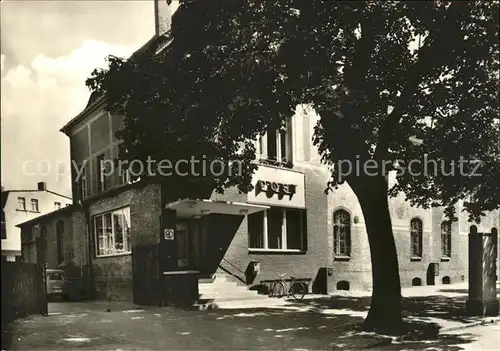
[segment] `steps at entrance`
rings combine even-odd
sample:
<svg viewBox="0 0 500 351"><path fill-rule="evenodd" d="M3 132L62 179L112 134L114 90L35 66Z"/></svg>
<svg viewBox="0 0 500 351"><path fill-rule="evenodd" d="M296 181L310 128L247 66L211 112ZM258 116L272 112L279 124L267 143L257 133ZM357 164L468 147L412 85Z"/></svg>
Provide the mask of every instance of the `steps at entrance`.
<svg viewBox="0 0 500 351"><path fill-rule="evenodd" d="M199 301L193 307L196 309L202 310L214 308L229 302L234 305L238 305L238 302L253 301L254 304L267 303L270 299L265 295L259 295L257 291L248 290L247 286L232 276L218 273L213 279L204 278L199 280Z"/></svg>

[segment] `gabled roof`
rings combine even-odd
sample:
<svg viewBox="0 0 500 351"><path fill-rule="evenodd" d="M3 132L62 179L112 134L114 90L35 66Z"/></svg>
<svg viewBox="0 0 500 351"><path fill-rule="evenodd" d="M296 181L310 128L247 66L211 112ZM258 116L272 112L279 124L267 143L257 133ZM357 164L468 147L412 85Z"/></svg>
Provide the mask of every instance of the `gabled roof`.
<svg viewBox="0 0 500 351"><path fill-rule="evenodd" d="M170 38L170 33L160 36L155 35L150 39L141 47L132 54L129 58L129 60L140 60L146 58L151 57L158 53L158 48L160 48L160 51L166 47L167 42L167 46ZM59 130L67 135L71 127L72 127L83 119L89 114L93 111L102 106L106 101L106 96L100 95L95 91L93 91L90 96L87 104L83 111L81 112Z"/></svg>
<svg viewBox="0 0 500 351"><path fill-rule="evenodd" d="M20 228L29 225L33 225L41 221L42 220L48 219L51 217L59 215L63 215L71 213L77 206L75 205L69 205L71 206L66 206L54 211L41 215L27 221L17 224L16 227Z"/></svg>

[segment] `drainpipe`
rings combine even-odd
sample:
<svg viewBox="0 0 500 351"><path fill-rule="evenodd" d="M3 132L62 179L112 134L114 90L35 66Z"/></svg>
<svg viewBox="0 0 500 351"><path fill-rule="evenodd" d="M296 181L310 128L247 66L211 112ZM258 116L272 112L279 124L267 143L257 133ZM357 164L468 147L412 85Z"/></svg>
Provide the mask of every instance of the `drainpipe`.
<svg viewBox="0 0 500 351"><path fill-rule="evenodd" d="M90 299L94 298L93 274L93 253L91 233L92 232L91 227L90 212L87 204L82 206L84 212L86 225L86 233L87 248L88 252L87 259L88 272L87 276L88 298Z"/></svg>

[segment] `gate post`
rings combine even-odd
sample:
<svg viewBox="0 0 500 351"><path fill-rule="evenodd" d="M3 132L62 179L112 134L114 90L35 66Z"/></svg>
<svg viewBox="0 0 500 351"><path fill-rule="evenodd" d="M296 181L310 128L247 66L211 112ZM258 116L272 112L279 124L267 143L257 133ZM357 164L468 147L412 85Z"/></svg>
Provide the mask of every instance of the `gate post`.
<svg viewBox="0 0 500 351"><path fill-rule="evenodd" d="M175 232L176 230L176 214L177 216L176 210L164 209L161 216L161 224L160 243L158 252L159 264L159 291L161 298L161 305L168 305L168 300L172 287L170 283L172 281L163 272L174 271L177 267L177 244Z"/></svg>
<svg viewBox="0 0 500 351"><path fill-rule="evenodd" d="M466 305L468 315L483 316L497 316L499 312L499 303L497 299L496 284L496 271L497 249L498 239L496 233L477 233L477 228L472 225L469 235L469 280L468 299Z"/></svg>

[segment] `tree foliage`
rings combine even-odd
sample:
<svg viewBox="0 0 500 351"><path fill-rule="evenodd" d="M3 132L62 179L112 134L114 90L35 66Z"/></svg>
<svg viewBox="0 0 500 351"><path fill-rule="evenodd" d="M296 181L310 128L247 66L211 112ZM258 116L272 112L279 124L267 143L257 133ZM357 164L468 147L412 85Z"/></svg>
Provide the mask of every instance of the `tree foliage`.
<svg viewBox="0 0 500 351"><path fill-rule="evenodd" d="M397 257L386 196L403 192L413 206L446 206L448 216L454 218L454 206L460 198L473 219L479 220L482 212L498 209L500 204L499 115L498 89L499 85L499 1L375 1L231 0L183 0L174 16L167 48L158 54L129 60L110 56L108 69L95 71L86 84L93 90L106 95L110 113L125 115L125 130L120 131L122 158L145 160L148 156L157 160L205 159L238 160L243 172L202 178L219 191L235 185L243 192L250 190L252 173L256 169L254 139L269 128L278 128L292 115L298 105L310 105L320 117L313 138L325 163L334 166L327 191L346 181L357 195L365 218L371 253L373 281L372 305L366 321L369 328L380 325L385 332L401 323L400 286ZM340 174L339 161L376 164L377 172ZM176 177L172 181L174 197L189 197L194 177ZM389 190L383 174L390 169L397 170L397 183Z"/></svg>
<svg viewBox="0 0 500 351"><path fill-rule="evenodd" d="M394 1L350 2L285 0L281 1L190 1L182 1L173 19L170 46L160 54L141 61L110 57L108 69L95 71L87 83L89 87L106 94L111 112L126 115L126 127L119 136L125 141L123 157L139 159L146 157L175 160L206 155L207 159L242 160L247 175L253 173L255 149L250 141L270 126L277 126L293 113L297 104L310 104L321 117L313 137L326 163L334 164L339 160L372 159L389 164L399 159L398 183L391 191L392 195L402 190L411 202L418 205L453 205L459 198L467 198L466 208L477 218L481 211L499 208L499 188L498 119L498 2ZM237 184L242 192L249 189L250 177L224 176L214 178L218 189ZM424 169L425 162L407 164L412 160L422 160L424 155L433 162ZM413 135L424 142L416 145L409 140ZM339 181L333 175L330 190ZM474 160L480 160L482 165L476 170Z"/></svg>

